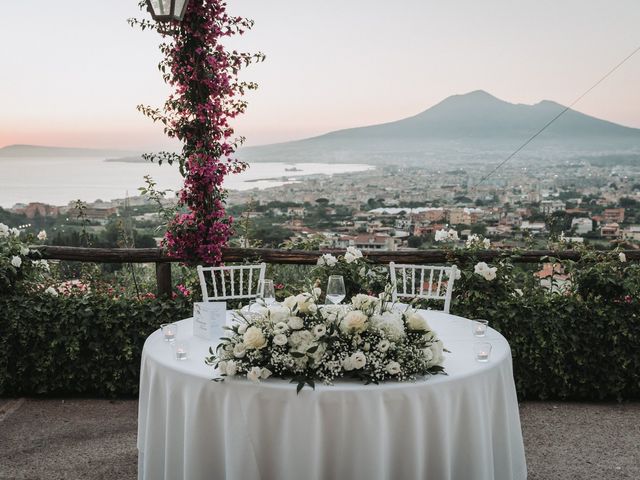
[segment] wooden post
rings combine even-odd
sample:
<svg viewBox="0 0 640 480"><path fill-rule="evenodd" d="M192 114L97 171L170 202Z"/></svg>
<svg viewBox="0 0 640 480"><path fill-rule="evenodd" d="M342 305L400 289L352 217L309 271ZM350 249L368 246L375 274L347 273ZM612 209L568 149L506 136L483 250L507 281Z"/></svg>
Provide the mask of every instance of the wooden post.
<svg viewBox="0 0 640 480"><path fill-rule="evenodd" d="M165 262L156 262L157 297L166 296L171 296L172 292L171 265L171 263Z"/></svg>

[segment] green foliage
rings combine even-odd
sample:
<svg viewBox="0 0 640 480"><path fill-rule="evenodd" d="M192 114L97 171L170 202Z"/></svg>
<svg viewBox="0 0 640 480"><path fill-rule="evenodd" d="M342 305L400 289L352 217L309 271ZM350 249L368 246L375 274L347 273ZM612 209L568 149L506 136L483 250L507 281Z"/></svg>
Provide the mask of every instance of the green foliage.
<svg viewBox="0 0 640 480"><path fill-rule="evenodd" d="M146 338L163 323L190 316L191 300L180 296L173 300L144 299L139 301L123 298L115 299L106 295L90 295L56 296L41 294L25 296L19 295L0 296L0 377L0 396L53 395L134 396L138 391L141 352Z"/></svg>

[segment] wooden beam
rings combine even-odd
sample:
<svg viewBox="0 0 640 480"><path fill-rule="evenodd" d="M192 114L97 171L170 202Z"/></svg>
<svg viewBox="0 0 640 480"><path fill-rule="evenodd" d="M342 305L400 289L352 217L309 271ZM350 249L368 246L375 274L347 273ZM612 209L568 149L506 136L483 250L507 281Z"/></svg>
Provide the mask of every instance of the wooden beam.
<svg viewBox="0 0 640 480"><path fill-rule="evenodd" d="M136 248L132 249L116 248L95 248L48 246L34 246L30 248L40 252L41 258L70 261L105 263L137 263L182 262L182 259L168 256L164 251L158 248ZM256 248L258 249L224 248L222 257L225 262L261 261L272 264L301 264L308 265L315 264L319 256L327 252L336 255L344 254L345 250L332 250L312 251ZM433 249L433 250L399 251L379 251L363 252L368 259L377 264L385 264L390 262L418 264L447 263L461 262L469 258L469 251L464 249L452 250ZM543 257L548 256L563 260L579 260L581 253L574 250L557 251L541 250L506 250L483 250L475 252L475 256L481 261L491 262L503 257L511 257L516 263L539 263ZM628 261L640 261L640 250L624 250Z"/></svg>

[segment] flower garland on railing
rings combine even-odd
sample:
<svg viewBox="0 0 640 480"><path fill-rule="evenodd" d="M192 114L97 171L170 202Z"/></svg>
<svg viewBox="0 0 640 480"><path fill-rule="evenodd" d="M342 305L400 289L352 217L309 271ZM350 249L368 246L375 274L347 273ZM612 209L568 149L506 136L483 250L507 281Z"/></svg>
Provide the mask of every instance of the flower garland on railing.
<svg viewBox="0 0 640 480"><path fill-rule="evenodd" d="M141 105L137 108L152 120L162 122L166 135L184 142L181 154L166 152L144 155L147 160L170 163L177 162L181 173L185 180L178 196L180 212L168 223L164 244L170 254L187 260L216 264L221 262L222 250L232 233L232 218L226 215L224 203L226 195L223 184L226 175L243 171L247 165L232 156L244 139L235 137L230 121L245 111L247 104L241 98L245 91L257 88L256 83L239 81L238 74L241 68L264 59L264 55L227 51L220 41L224 38L242 34L253 26L253 21L244 18L230 15L226 12L226 2L219 0L191 0L182 22L161 24L146 20L129 19L130 24L156 30L168 41L161 44L160 49L165 58L158 64L164 79L176 91L166 100L163 110ZM140 2L141 8L145 8L145 2Z"/></svg>

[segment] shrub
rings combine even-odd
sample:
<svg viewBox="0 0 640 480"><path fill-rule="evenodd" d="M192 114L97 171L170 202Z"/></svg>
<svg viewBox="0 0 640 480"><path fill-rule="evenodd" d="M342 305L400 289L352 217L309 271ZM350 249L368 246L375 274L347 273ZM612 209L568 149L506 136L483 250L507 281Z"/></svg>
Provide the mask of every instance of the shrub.
<svg viewBox="0 0 640 480"><path fill-rule="evenodd" d="M191 301L178 295L174 300L149 299L135 300L122 297L115 299L105 295L88 295L56 296L45 294L17 295L0 296L0 386L0 395L7 396L38 395L73 395L128 396L136 395L138 391L141 352L146 338L163 323L190 316Z"/></svg>

